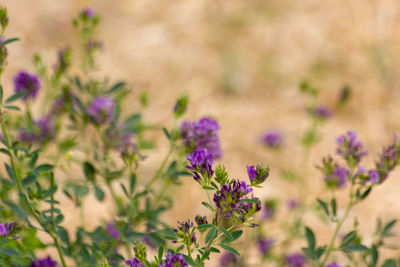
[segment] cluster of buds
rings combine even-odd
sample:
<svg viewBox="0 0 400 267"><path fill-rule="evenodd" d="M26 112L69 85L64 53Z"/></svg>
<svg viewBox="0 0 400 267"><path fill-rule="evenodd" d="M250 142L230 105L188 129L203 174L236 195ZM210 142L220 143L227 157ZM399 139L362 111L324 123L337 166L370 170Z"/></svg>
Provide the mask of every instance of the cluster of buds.
<svg viewBox="0 0 400 267"><path fill-rule="evenodd" d="M52 119L48 116L46 116L34 122L33 123L29 128L21 128L18 134L18 140L25 143L36 143L40 144L48 141L52 139L54 136L55 129L54 128Z"/></svg>
<svg viewBox="0 0 400 267"><path fill-rule="evenodd" d="M247 166L247 170L251 186L255 186L257 187L262 183L268 178L270 172L270 168L268 166L258 165L256 166Z"/></svg>
<svg viewBox="0 0 400 267"><path fill-rule="evenodd" d="M378 173L379 177L379 183L383 182L388 176L390 172L391 171L399 164L400 154L400 139L396 136L395 135L393 143L389 146L384 147L382 153L381 153L378 161L376 164L376 172Z"/></svg>
<svg viewBox="0 0 400 267"><path fill-rule="evenodd" d="M178 221L178 228L173 230L177 233L178 238L173 242L178 242L182 243L186 245L189 250L191 246L191 245L197 241L195 233L195 228L193 223L188 219L187 221L181 222Z"/></svg>
<svg viewBox="0 0 400 267"><path fill-rule="evenodd" d="M350 171L345 167L340 165L331 158L333 157L327 157L323 159L322 166L318 167L322 172L326 183L328 187L333 188L342 188L346 185L350 175Z"/></svg>
<svg viewBox="0 0 400 267"><path fill-rule="evenodd" d="M209 184L214 173L212 166L213 164L213 155L209 153L208 153L207 149L197 149L191 154L187 154L187 159L190 163L191 164L186 166L188 169L192 171L193 177L196 181L203 185L205 185Z"/></svg>
<svg viewBox="0 0 400 267"><path fill-rule="evenodd" d="M188 267L189 265L187 264L185 259L182 254L174 254L170 251L165 257L165 258L162 262L158 267Z"/></svg>
<svg viewBox="0 0 400 267"><path fill-rule="evenodd" d="M17 234L22 231L22 228L19 222L18 221L14 221L16 222L10 223L0 224L0 236L7 238L14 239L12 240L18 239L18 238Z"/></svg>
<svg viewBox="0 0 400 267"><path fill-rule="evenodd" d="M349 167L352 168L356 167L360 162L363 157L367 155L367 150L365 150L363 144L357 139L357 135L354 131L350 131L346 134L348 135L343 135L337 138L336 142L338 146L337 150L337 154L341 155L346 161Z"/></svg>
<svg viewBox="0 0 400 267"><path fill-rule="evenodd" d="M91 121L97 125L101 125L105 123L112 123L114 119L115 102L109 97L104 97L101 96L94 98L89 106L88 106L87 110L87 114L91 120Z"/></svg>

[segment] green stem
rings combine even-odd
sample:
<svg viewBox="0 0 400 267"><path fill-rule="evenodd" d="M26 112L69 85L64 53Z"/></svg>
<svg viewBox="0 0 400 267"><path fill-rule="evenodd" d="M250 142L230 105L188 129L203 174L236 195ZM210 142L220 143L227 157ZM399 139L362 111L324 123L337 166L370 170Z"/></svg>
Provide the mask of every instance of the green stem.
<svg viewBox="0 0 400 267"><path fill-rule="evenodd" d="M168 152L164 158L159 168L156 172L154 176L152 178L145 186L145 191L148 191L151 187L154 182L161 177L163 176L161 175L172 153L174 148L174 145L171 141L169 150Z"/></svg>

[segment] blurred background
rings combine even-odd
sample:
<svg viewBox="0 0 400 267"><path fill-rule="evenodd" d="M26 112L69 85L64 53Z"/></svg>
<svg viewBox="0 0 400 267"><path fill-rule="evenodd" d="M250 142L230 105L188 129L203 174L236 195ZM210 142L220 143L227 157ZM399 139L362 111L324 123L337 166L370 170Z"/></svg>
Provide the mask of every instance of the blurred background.
<svg viewBox="0 0 400 267"><path fill-rule="evenodd" d="M217 119L221 125L220 136L224 153L222 161L233 177L247 179L246 165L264 163L271 165L271 177L257 194L267 197L275 197L283 200L299 197L298 187L281 178L273 166L304 169L308 179L310 200L323 196L324 181L315 167L325 155L334 153L336 136L355 129L369 151L369 156L363 165L372 167L382 146L390 143L394 134L400 132L399 82L400 56L400 2L395 0L345 0L329 1L307 0L300 1L280 0L233 0L229 1L211 0L140 0L96 1L4 0L0 2L7 7L10 18L9 34L21 40L9 47L9 65L2 78L8 93L12 91L12 78L20 69L31 69L33 54L39 52L47 63L56 62L57 50L64 46L78 47L78 36L71 23L72 18L85 7L92 7L103 18L95 35L104 42L104 48L98 59L98 75L107 76L114 80L126 80L133 90L132 101L125 108L130 111L138 108L137 95L145 91L149 96L149 106L145 114L147 121L172 126L173 118L171 111L177 97L185 92L191 98L186 119L195 120L207 115ZM344 227L350 229L355 217L359 220L361 233L367 236L374 230L375 222L370 215L379 216L386 222L400 213L399 189L400 174L397 170L383 185L377 187L366 202L356 207ZM304 79L319 89L318 102L334 110L334 115L320 129L320 141L312 150L305 167L300 141L308 125L307 99L299 90L299 85ZM174 193L177 205L166 215L171 224L206 211L198 204L205 196L189 177ZM284 132L285 140L279 157L258 142L260 136L270 129L279 129ZM142 178L154 172L152 168L161 158L168 146L160 133L153 136L160 144L141 165ZM346 85L351 88L351 98L345 107L339 110L335 108L342 89ZM105 209L97 210L87 205L87 212L101 218ZM74 226L73 207L71 202L71 216L66 218L66 225ZM328 241L330 229L320 232L321 241ZM304 217L305 223L314 223L315 216ZM88 227L98 225L98 220L87 221Z"/></svg>

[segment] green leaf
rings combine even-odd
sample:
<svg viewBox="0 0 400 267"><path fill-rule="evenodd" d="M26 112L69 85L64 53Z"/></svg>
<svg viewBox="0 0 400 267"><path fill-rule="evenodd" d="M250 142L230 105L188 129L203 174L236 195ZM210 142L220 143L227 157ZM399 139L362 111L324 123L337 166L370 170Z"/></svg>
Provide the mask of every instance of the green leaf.
<svg viewBox="0 0 400 267"><path fill-rule="evenodd" d="M220 243L219 246L228 251L237 255L238 256L240 256L240 253L238 251L231 247L225 244Z"/></svg>
<svg viewBox="0 0 400 267"><path fill-rule="evenodd" d="M128 197L130 196L124 184L121 183L120 185L125 195Z"/></svg>
<svg viewBox="0 0 400 267"><path fill-rule="evenodd" d="M317 199L318 202L320 206L327 216L330 217L330 215L327 204L323 201L321 199Z"/></svg>
<svg viewBox="0 0 400 267"><path fill-rule="evenodd" d="M3 87L4 86L0 85L0 103L4 102L3 101L3 96L4 94Z"/></svg>
<svg viewBox="0 0 400 267"><path fill-rule="evenodd" d="M367 188L368 189L364 191L359 198L362 200L366 198L370 193L372 190L372 186L371 186Z"/></svg>
<svg viewBox="0 0 400 267"><path fill-rule="evenodd" d="M17 38L10 38L5 41L3 43L4 46L13 42L19 41L21 39Z"/></svg>
<svg viewBox="0 0 400 267"><path fill-rule="evenodd" d="M17 216L25 221L28 221L26 212L17 205L11 202L4 200L3 199L3 203L9 207L14 213Z"/></svg>
<svg viewBox="0 0 400 267"><path fill-rule="evenodd" d="M202 202L201 204L206 207L212 211L214 211L214 209L210 204L206 202Z"/></svg>
<svg viewBox="0 0 400 267"><path fill-rule="evenodd" d="M83 168L86 179L91 182L95 182L95 175L96 171L94 166L89 162L87 162L87 161L83 163Z"/></svg>
<svg viewBox="0 0 400 267"><path fill-rule="evenodd" d="M125 82L119 82L117 83L107 91L107 94L111 94L115 92L119 91L125 86Z"/></svg>
<svg viewBox="0 0 400 267"><path fill-rule="evenodd" d="M334 217L336 217L337 207L336 199L334 198L332 198L331 203L331 209Z"/></svg>
<svg viewBox="0 0 400 267"><path fill-rule="evenodd" d="M213 226L212 224L204 224L197 226L197 229L201 230L206 229L207 229Z"/></svg>
<svg viewBox="0 0 400 267"><path fill-rule="evenodd" d="M19 256L19 254L14 248L10 247L2 248L0 246L0 254L4 254L4 255L12 257L13 256Z"/></svg>
<svg viewBox="0 0 400 267"><path fill-rule="evenodd" d="M382 232L382 236L386 237L391 235L390 232L391 228L397 223L397 219L395 219L386 224Z"/></svg>
<svg viewBox="0 0 400 267"><path fill-rule="evenodd" d="M397 265L395 261L396 260L391 259L387 259L382 266L383 267L397 267Z"/></svg>
<svg viewBox="0 0 400 267"><path fill-rule="evenodd" d="M100 201L100 202L104 200L105 193L104 192L100 187L96 186L94 188L95 191L95 195L96 199Z"/></svg>
<svg viewBox="0 0 400 267"><path fill-rule="evenodd" d="M168 140L172 139L171 138L171 137L167 129L166 128L162 128L163 131Z"/></svg>
<svg viewBox="0 0 400 267"><path fill-rule="evenodd" d="M28 175L24 180L23 178L22 185L25 187L31 184L32 183L36 182L37 178L37 176L33 174Z"/></svg>
<svg viewBox="0 0 400 267"><path fill-rule="evenodd" d="M59 238L60 236L61 241L65 243L68 247L70 246L70 242L68 233L65 228L61 227L63 226L58 226L57 229L56 233Z"/></svg>
<svg viewBox="0 0 400 267"><path fill-rule="evenodd" d="M309 227L305 227L305 235L307 240L308 246L311 250L312 251L314 251L316 242L315 241L315 236L313 232Z"/></svg>
<svg viewBox="0 0 400 267"><path fill-rule="evenodd" d="M243 202L254 203L258 203L261 201L258 199L242 199Z"/></svg>
<svg viewBox="0 0 400 267"><path fill-rule="evenodd" d="M210 250L212 252L216 253L220 253L220 250L215 247L211 247Z"/></svg>
<svg viewBox="0 0 400 267"><path fill-rule="evenodd" d="M367 247L361 244L354 244L349 246L342 250L346 252L361 251L367 251L368 249Z"/></svg>
<svg viewBox="0 0 400 267"><path fill-rule="evenodd" d="M137 177L135 173L132 173L130 176L130 193L133 194L133 191L134 193L136 183Z"/></svg>
<svg viewBox="0 0 400 267"><path fill-rule="evenodd" d="M219 226L218 227L225 235L228 239L232 240L233 238L233 237L230 232L223 228L224 227Z"/></svg>
<svg viewBox="0 0 400 267"><path fill-rule="evenodd" d="M51 171L53 168L53 166L49 164L44 164L40 165L34 169L35 170L33 171L38 173Z"/></svg>
<svg viewBox="0 0 400 267"><path fill-rule="evenodd" d="M217 233L217 228L213 225L208 231L205 239L205 243L207 244L211 242L216 237Z"/></svg>
<svg viewBox="0 0 400 267"><path fill-rule="evenodd" d="M205 190L212 191L216 190L214 188L206 185L205 185L201 187Z"/></svg>
<svg viewBox="0 0 400 267"><path fill-rule="evenodd" d="M82 197L86 195L87 193L88 195L89 190L87 186L83 185L74 185L73 188L74 194L78 197Z"/></svg>
<svg viewBox="0 0 400 267"><path fill-rule="evenodd" d="M22 110L18 107L13 105L7 105L3 107L10 110L14 110L18 111Z"/></svg>
<svg viewBox="0 0 400 267"><path fill-rule="evenodd" d="M224 238L222 241L222 243L228 243L232 242L236 240L242 235L243 231L241 230L237 230L232 232L231 231L232 239Z"/></svg>
<svg viewBox="0 0 400 267"><path fill-rule="evenodd" d="M15 101L25 96L26 95L26 91L22 91L24 92L20 92L13 95L6 99L5 103L10 103Z"/></svg>
<svg viewBox="0 0 400 267"><path fill-rule="evenodd" d="M344 248L354 241L354 240L357 236L357 232L356 231L352 231L350 232L343 237L340 247L343 248Z"/></svg>

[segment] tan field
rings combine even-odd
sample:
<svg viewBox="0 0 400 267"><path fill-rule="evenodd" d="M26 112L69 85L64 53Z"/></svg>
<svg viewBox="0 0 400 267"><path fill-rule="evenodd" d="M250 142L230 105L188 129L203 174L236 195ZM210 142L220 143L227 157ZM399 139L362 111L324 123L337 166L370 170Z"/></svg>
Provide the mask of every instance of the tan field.
<svg viewBox="0 0 400 267"><path fill-rule="evenodd" d="M266 197L277 197L284 203L287 199L299 196L298 186L282 179L276 169L298 167L308 179L307 203L311 203L317 197L327 197L322 176L314 166L320 163L321 157L335 152L335 137L350 130L356 130L370 153L363 165L372 167L382 146L391 143L393 134L400 133L400 0L342 0L332 1L306 0L300 1L278 0L202 0L114 0L81 1L77 0L3 0L1 4L8 8L10 19L8 35L22 39L9 47L9 64L2 78L7 92L11 92L13 75L20 69L31 69L33 53L39 52L50 66L55 61L57 49L68 45L76 47L78 37L70 21L83 7L90 6L101 15L102 21L95 35L104 42L104 51L100 54L98 75L108 76L114 80L126 80L134 91L126 106L126 112L138 110L137 95L145 90L149 95L150 103L145 115L147 121L172 127L173 117L171 110L177 97L185 92L190 98L189 108L185 118L193 120L209 114L221 123L220 135L225 156L217 163L224 163L232 177L247 179L246 165L262 162L271 165L271 176L256 194ZM374 230L376 216L388 221L400 215L400 171L395 171L386 182L375 189L365 202L355 208L344 225L344 230L350 230L356 217L360 231L368 244ZM308 162L304 167L304 153L299 141L308 125L306 106L310 102L299 91L299 83L305 79L320 89L319 103L334 108L342 86L349 85L352 89L351 101L320 128L321 140L311 152ZM164 217L172 224L206 211L200 204L206 197L192 178L184 178L182 187L173 188L170 193L174 196L176 206ZM272 127L285 131L286 141L279 157L257 142L260 135ZM150 136L159 143L158 149L150 153L140 169L141 179L146 179L156 171L152 167L160 161L168 147L161 132ZM94 206L94 199L88 199L86 206L86 224L90 229L112 215L112 205ZM327 243L334 229L319 222L316 216L311 213L303 218L307 225L312 225L318 234L318 242ZM67 212L65 224L71 230L78 224L73 204L65 200ZM264 228L273 235L280 223L276 222ZM346 202L345 193L339 193L339 205ZM388 255L400 256L400 251L384 251ZM299 250L303 244L299 243L293 250ZM394 231L400 234L400 226L396 226Z"/></svg>

